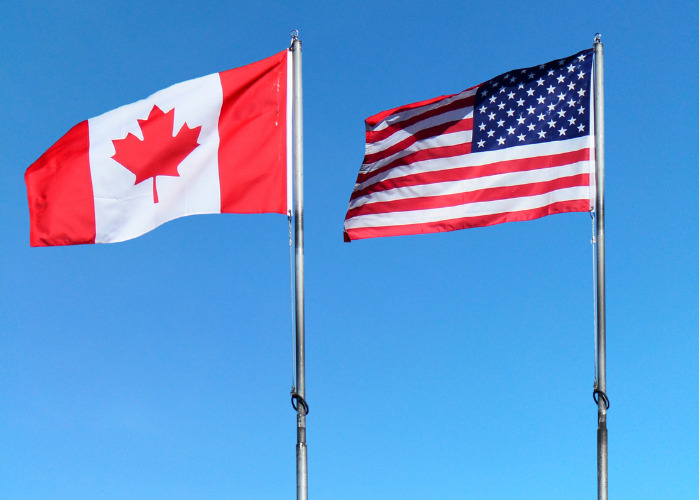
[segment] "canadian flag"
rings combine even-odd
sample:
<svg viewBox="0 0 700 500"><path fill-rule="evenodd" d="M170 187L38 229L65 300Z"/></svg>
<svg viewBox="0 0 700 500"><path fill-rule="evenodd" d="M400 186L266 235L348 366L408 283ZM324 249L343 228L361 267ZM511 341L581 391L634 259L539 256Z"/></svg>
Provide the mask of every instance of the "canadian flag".
<svg viewBox="0 0 700 500"><path fill-rule="evenodd" d="M77 124L27 169L25 174L30 214L30 245L41 246L120 242L139 236L170 220L188 215L214 213L287 213L291 205L291 73L291 59L286 50L269 58L238 68L180 83L160 91L145 99L119 108Z"/></svg>

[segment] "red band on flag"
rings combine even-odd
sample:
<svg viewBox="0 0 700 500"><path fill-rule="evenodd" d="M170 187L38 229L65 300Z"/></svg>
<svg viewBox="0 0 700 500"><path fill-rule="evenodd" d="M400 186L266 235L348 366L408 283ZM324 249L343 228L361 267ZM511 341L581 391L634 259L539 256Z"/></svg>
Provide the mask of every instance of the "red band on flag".
<svg viewBox="0 0 700 500"><path fill-rule="evenodd" d="M219 149L219 174L221 182L221 213L287 213L286 143L287 50L263 60L238 68L220 73L223 96L223 102L219 123L220 144Z"/></svg>
<svg viewBox="0 0 700 500"><path fill-rule="evenodd" d="M75 126L29 167L25 173L25 181L27 186L30 217L30 246L65 245L95 243L94 202L89 162L89 141L88 122L84 121Z"/></svg>

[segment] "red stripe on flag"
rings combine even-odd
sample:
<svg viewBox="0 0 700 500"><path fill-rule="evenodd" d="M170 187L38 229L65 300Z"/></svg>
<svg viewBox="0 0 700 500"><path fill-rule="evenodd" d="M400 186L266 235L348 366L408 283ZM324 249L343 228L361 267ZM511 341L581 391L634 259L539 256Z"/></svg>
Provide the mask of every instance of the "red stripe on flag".
<svg viewBox="0 0 700 500"><path fill-rule="evenodd" d="M346 216L346 220L361 215L432 209L505 199L526 197L539 195L561 189L589 185L589 174L580 174L529 184L488 188L468 192L413 198L401 199L382 202L369 203L350 210Z"/></svg>
<svg viewBox="0 0 700 500"><path fill-rule="evenodd" d="M35 247L40 246L86 244L95 243L95 210L89 159L89 129L87 121L83 121L71 129L26 170L25 175L28 196L30 219L30 244Z"/></svg>
<svg viewBox="0 0 700 500"><path fill-rule="evenodd" d="M287 213L286 138L287 50L246 66L219 73L224 97L219 122L220 141L218 155L221 192L221 213Z"/></svg>
<svg viewBox="0 0 700 500"><path fill-rule="evenodd" d="M409 104L388 110L383 111L370 117L365 120L366 126L369 128L373 128L390 116L415 109L432 104L439 101L453 97L458 94L452 94L437 97Z"/></svg>
<svg viewBox="0 0 700 500"><path fill-rule="evenodd" d="M467 217L433 222L403 225L372 227L364 227L346 230L344 236L347 241L377 237L398 236L450 231L471 228L488 226L508 222L525 221L539 218L558 213L575 212L589 212L589 200L572 200L559 202L535 209L482 216Z"/></svg>
<svg viewBox="0 0 700 500"><path fill-rule="evenodd" d="M397 143L379 152L365 155L363 163L368 164L374 163L406 149L418 141L445 134L473 130L473 118L453 121L440 124L420 130Z"/></svg>
<svg viewBox="0 0 700 500"><path fill-rule="evenodd" d="M475 100L475 95L470 95L454 101L445 105L433 108L404 120L393 122L384 128L377 130L368 130L366 133L366 143L372 143L377 142L386 138L397 132L429 118L439 116L447 112L467 108L472 111Z"/></svg>
<svg viewBox="0 0 700 500"><path fill-rule="evenodd" d="M531 157L514 160L509 160L488 164L466 167L460 167L430 172L425 172L387 179L375 183L353 192L350 201L369 194L402 187L414 186L444 182L472 179L500 174L534 170L566 165L589 160L590 152L587 148L574 151L547 156Z"/></svg>
<svg viewBox="0 0 700 500"><path fill-rule="evenodd" d="M447 158L464 155L471 153L471 142L466 142L455 145L439 147L420 150L405 156L398 158L383 166L367 172L359 172L356 183L360 184L377 175L383 172L391 170L397 167L410 165L417 162L442 158Z"/></svg>

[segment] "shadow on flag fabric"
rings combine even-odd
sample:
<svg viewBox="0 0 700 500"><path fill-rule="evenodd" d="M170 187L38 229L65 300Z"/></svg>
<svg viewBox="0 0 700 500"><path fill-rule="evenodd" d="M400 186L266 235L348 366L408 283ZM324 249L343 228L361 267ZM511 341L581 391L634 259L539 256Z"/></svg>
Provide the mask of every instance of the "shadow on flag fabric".
<svg viewBox="0 0 700 500"><path fill-rule="evenodd" d="M74 127L27 169L25 174L30 214L30 245L41 246L120 242L137 237L172 219L195 214L224 213L287 213L291 205L291 86L290 59L287 49L269 58L238 68L179 83L141 100L80 123Z"/></svg>
<svg viewBox="0 0 700 500"><path fill-rule="evenodd" d="M350 201L344 224L344 241L367 238L440 232L534 219L555 213L591 211L595 202L592 76L593 50L589 49L569 57L532 67L510 71L460 93L411 104L379 113L366 120L366 153Z"/></svg>

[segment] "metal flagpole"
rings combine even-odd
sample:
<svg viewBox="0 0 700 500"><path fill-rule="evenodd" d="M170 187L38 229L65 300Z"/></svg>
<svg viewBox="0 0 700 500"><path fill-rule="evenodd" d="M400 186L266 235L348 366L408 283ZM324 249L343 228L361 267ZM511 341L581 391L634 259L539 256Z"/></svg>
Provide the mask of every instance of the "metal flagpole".
<svg viewBox="0 0 700 500"><path fill-rule="evenodd" d="M594 399L598 406L597 455L598 487L598 500L608 500L608 446L606 417L609 406L609 401L606 394L606 357L605 274L604 204L604 106L603 83L603 47L600 34L596 34L594 43L595 61L594 96L596 179L596 251L597 315L597 367L596 380L594 388Z"/></svg>
<svg viewBox="0 0 700 500"><path fill-rule="evenodd" d="M301 41L298 37L298 31L294 30L292 36L293 99L292 104L293 119L294 205L295 293L296 358L296 386L292 390L292 404L297 412L297 440L296 451L297 473L297 500L307 500L308 495L307 455L306 436L306 416L308 412L308 406L305 400L305 348L304 325L304 261L303 220L303 144L302 83L302 75L301 71L302 55Z"/></svg>

